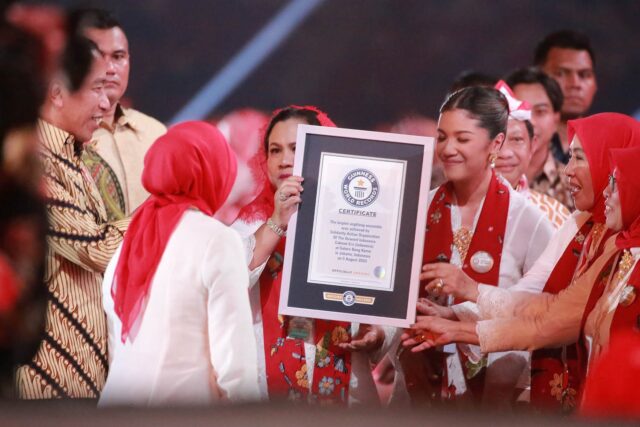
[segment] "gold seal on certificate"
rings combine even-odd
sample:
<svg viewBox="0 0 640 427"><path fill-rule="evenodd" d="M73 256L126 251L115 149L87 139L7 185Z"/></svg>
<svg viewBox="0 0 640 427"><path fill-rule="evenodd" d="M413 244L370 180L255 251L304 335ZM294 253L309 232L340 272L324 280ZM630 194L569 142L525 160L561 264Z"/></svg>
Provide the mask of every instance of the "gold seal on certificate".
<svg viewBox="0 0 640 427"><path fill-rule="evenodd" d="M325 152L321 155L316 200L316 208L307 281L311 283L390 291L394 288L395 266L401 218L400 214L404 190L406 162L399 160L375 158Z"/></svg>

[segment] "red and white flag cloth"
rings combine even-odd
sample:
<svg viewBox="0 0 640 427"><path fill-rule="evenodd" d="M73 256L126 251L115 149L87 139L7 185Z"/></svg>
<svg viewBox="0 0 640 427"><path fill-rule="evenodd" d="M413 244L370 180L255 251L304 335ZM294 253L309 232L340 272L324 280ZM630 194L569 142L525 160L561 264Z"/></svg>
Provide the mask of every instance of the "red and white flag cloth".
<svg viewBox="0 0 640 427"><path fill-rule="evenodd" d="M500 80L494 87L503 94L507 98L509 106L509 118L522 121L531 120L531 107L529 103L525 101L522 101L516 98L513 92L506 82Z"/></svg>

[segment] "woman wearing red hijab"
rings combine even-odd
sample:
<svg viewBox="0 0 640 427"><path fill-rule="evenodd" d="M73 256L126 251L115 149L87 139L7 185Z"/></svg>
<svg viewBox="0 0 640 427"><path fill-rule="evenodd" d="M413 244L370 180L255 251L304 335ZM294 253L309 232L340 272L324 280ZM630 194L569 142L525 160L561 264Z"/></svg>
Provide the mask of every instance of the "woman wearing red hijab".
<svg viewBox="0 0 640 427"><path fill-rule="evenodd" d="M214 402L219 387L230 400L258 399L255 344L245 338L252 335L249 300L241 283L249 283L240 236L212 217L228 197L236 175L236 160L224 138L216 128L204 122L186 122L173 127L155 142L146 154L142 182L150 196L136 211L122 245L109 264L104 278L103 295L108 321L110 368L99 405L143 405L208 404Z"/></svg>
<svg viewBox="0 0 640 427"><path fill-rule="evenodd" d="M580 257L580 274L586 270L601 252L604 242L614 233L605 226L603 191L606 187L609 170L609 150L613 148L640 145L640 124L630 117L616 113L603 113L570 122L571 138L578 136L578 143L574 145L573 155L566 169L575 205L577 209L553 237L545 250L530 271L510 289L503 289L476 283L469 280L448 280L443 291L461 299L477 302L479 318L464 317L468 303L453 307L461 320L474 320L508 317L518 313L520 307L530 298L536 298L532 293L542 292L556 294L570 284ZM566 412L575 406L575 397L580 385L576 345L567 347L537 350L532 353L531 403L539 410ZM436 314L432 308L421 304L423 314Z"/></svg>
<svg viewBox="0 0 640 427"><path fill-rule="evenodd" d="M626 274L631 266L629 256L624 254L619 238L614 234L596 249L586 240L571 284L556 295L548 292L539 295L520 293L503 297L501 309L489 308L485 313L493 314L496 318L475 323L467 322L452 322L431 317L420 317L415 329L436 332L436 336L430 337L421 347L450 342L480 343L483 352L522 349L534 350L547 346L554 346L573 343L577 341L583 328L587 332L586 322L603 290L612 283L618 284L621 278L616 276L621 271ZM609 116L610 121L594 120L587 118L569 122L569 131L573 141L571 145L572 162L579 162L580 157L588 159L593 189L606 188L605 162L608 157L612 135L617 144L625 144L640 148L640 135L638 123L629 118L621 129L617 127L615 117ZM570 400L576 398L576 390L566 388L567 372L559 372L555 376L558 381L550 385L551 393ZM596 205L604 212L605 195L591 193ZM606 225L615 233L623 227L610 221L608 211ZM634 210L635 206L630 206L628 218L637 218L638 214ZM572 371L573 375L582 375L583 364ZM571 185L574 193L584 192L575 183ZM415 340L405 335L407 345L413 345ZM590 252L595 252L593 259L588 261ZM552 287L558 287L558 283L548 282ZM607 130L612 134L605 137Z"/></svg>
<svg viewBox="0 0 640 427"><path fill-rule="evenodd" d="M278 308L286 230L289 219L301 201L302 177L292 176L297 127L300 123L335 127L334 123L323 112L312 106L291 106L274 112L266 128L263 139L264 148L252 162L255 171L267 175L266 183L261 195L252 203L242 210L234 227L249 238L247 259L251 270L250 294L258 352L259 385L262 396L271 400L284 399L312 402L329 402L353 405L360 403L375 404L379 402L369 363L382 355L385 332L379 327L296 317L278 316Z"/></svg>
<svg viewBox="0 0 640 427"><path fill-rule="evenodd" d="M604 288L593 287L589 300L598 299L589 313L584 324L585 341L589 356L589 367L599 356L603 349L607 347L610 334L626 330L637 330L640 325L640 301L637 297L640 290L640 267L637 262L640 257L640 177L638 166L640 162L640 147L615 150L611 152L613 171L610 177L610 183L604 193L606 198L605 209L607 227L618 232L615 243L619 253L616 266Z"/></svg>

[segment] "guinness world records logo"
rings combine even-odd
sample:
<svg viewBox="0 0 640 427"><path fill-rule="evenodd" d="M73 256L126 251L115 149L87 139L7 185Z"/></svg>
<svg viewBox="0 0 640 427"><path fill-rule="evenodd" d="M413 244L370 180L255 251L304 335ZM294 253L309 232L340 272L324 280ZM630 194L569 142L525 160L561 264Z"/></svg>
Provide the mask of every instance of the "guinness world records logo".
<svg viewBox="0 0 640 427"><path fill-rule="evenodd" d="M359 168L351 171L344 177L342 184L342 194L345 200L352 206L360 208L366 207L370 205L377 199L379 192L379 185L377 177L373 173L366 169Z"/></svg>

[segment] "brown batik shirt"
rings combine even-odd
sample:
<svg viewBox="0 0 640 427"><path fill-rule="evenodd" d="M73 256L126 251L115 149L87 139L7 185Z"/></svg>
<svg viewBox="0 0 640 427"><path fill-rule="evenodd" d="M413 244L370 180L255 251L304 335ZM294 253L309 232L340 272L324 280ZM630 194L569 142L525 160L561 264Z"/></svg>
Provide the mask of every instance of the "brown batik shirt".
<svg viewBox="0 0 640 427"><path fill-rule="evenodd" d="M21 366L17 372L17 390L20 398L30 399L70 397L75 398L96 398L103 387L107 369L107 327L101 299L102 274L121 241L130 219L109 223L99 194L94 183L80 158L81 149L70 134L40 119L37 128L41 144L41 155L45 172L46 202L49 224L47 235L48 247L45 263L45 282L48 288L48 299L45 332L36 356L29 364Z"/></svg>

